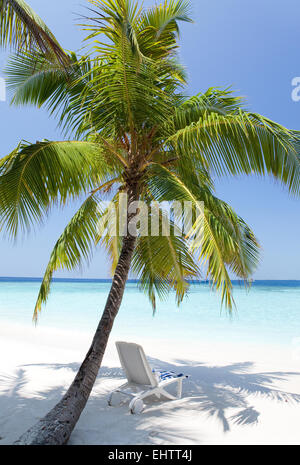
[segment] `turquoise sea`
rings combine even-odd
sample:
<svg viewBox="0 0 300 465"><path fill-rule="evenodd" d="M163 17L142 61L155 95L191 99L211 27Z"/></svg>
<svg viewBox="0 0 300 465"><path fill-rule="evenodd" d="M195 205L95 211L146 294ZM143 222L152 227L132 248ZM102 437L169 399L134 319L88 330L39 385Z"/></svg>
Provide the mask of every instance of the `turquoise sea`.
<svg viewBox="0 0 300 465"><path fill-rule="evenodd" d="M176 305L173 293L166 301L158 302L156 315L152 316L152 309L145 295L139 290L137 282L128 282L122 305L114 327L114 335L123 338L133 337L137 335L152 338L166 339L178 337L186 340L209 339L217 342L242 340L251 343L262 343L291 344L294 338L300 338L300 281L255 281L250 290L246 290L243 284L234 283L234 293L237 309L229 316L225 309L221 310L219 295L211 290L208 283L192 283L189 294L179 309ZM53 284L51 295L47 305L43 310L38 325L71 330L94 331L104 306L110 285L108 280L57 280ZM5 321L19 324L32 325L32 313L41 280L28 278L0 278L0 324Z"/></svg>

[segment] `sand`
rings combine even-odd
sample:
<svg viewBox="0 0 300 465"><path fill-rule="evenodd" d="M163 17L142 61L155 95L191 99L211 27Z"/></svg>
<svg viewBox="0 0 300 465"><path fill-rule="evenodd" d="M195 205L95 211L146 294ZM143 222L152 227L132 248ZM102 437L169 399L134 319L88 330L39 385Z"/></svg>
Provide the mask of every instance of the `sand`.
<svg viewBox="0 0 300 465"><path fill-rule="evenodd" d="M96 383L88 403L71 437L70 444L141 445L145 444L168 445L219 444L299 444L300 398L300 352L297 342L290 347L269 345L261 346L244 342L237 344L208 341L177 341L137 338L134 342L141 343L153 366L183 372L190 377L184 382L183 399L173 401L147 400L144 412L139 415L131 415L126 404L114 407L107 406L107 398L110 391L122 383L124 379L112 337ZM72 380L89 346L91 334L58 330L54 328L36 328L1 323L0 335L0 445L11 444L29 427L48 411L60 398Z"/></svg>

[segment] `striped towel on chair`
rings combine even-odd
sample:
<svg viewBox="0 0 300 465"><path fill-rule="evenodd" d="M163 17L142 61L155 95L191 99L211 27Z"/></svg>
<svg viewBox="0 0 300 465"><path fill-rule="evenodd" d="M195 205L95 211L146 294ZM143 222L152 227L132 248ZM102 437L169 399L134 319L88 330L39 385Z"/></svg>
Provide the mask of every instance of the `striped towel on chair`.
<svg viewBox="0 0 300 465"><path fill-rule="evenodd" d="M163 381L167 379L174 378L183 377L188 378L188 376L181 373L178 374L172 371L167 371L163 370L153 369L152 371L157 377L160 381Z"/></svg>

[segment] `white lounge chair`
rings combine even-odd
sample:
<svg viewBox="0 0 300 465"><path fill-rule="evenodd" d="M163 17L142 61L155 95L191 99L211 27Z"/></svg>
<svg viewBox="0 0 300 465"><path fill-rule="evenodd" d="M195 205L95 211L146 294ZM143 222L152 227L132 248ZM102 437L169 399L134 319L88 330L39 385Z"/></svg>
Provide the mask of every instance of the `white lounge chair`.
<svg viewBox="0 0 300 465"><path fill-rule="evenodd" d="M131 398L129 405L129 409L132 414L141 412L144 408L143 399L154 394L158 399L162 395L171 400L180 399L182 394L182 385L184 377L182 374L178 375L172 372L160 371L152 370L147 360L142 347L138 344L118 341L116 345L121 364L127 378L127 382L111 392L107 404L112 405L113 394L117 393ZM169 393L165 388L173 383L177 383L177 395L175 396Z"/></svg>

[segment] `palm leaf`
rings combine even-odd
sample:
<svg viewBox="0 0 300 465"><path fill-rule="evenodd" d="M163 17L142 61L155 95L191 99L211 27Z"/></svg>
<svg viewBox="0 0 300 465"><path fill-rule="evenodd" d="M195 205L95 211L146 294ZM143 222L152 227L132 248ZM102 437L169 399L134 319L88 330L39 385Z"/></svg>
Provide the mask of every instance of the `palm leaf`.
<svg viewBox="0 0 300 465"><path fill-rule="evenodd" d="M38 296L34 311L34 320L37 321L38 315L41 310L42 305L46 303L49 295L53 273L59 269L63 269L72 270L81 265L83 261L89 261L93 252L95 246L98 239L98 223L102 214L100 205L96 195L90 195L70 221L56 243L51 254L50 259L45 272Z"/></svg>
<svg viewBox="0 0 300 465"><path fill-rule="evenodd" d="M260 175L270 174L287 185L291 192L297 194L300 190L300 167L298 150L300 133L289 130L278 124L258 114L247 112L239 108L236 101L230 97L228 101L225 93L222 97L215 93L211 99L212 107L209 102L209 96L186 103L177 111L174 121L175 133L169 137L168 142L177 150L178 154L189 153L196 160L219 176L228 174L233 175L254 173Z"/></svg>
<svg viewBox="0 0 300 465"><path fill-rule="evenodd" d="M4 158L0 164L1 168L0 185L0 218L1 224L11 236L16 236L19 229L23 230L29 228L34 222L39 221L46 215L50 206L58 202L63 204L69 199L74 199L80 194L87 192L100 184L100 181L108 175L109 169L103 157L99 144L75 141L54 142L44 141L33 144L23 143L9 156Z"/></svg>
<svg viewBox="0 0 300 465"><path fill-rule="evenodd" d="M172 0L172 1L161 3L143 12L137 36L140 49L144 56L157 60L165 58L176 51L178 46L177 41L179 33L179 28L178 24L180 21L185 22L192 22L190 15L190 3L183 0Z"/></svg>
<svg viewBox="0 0 300 465"><path fill-rule="evenodd" d="M59 44L50 30L42 20L24 0L0 0L0 46L11 46L19 50L28 50L37 49L43 54L54 58L60 65L67 66L69 62L68 57Z"/></svg>
<svg viewBox="0 0 300 465"><path fill-rule="evenodd" d="M56 117L66 133L74 132L77 127L77 135L84 132L83 125L89 125L89 131L93 130L93 125L90 113L86 113L86 108L89 104L90 100L96 96L94 89L89 85L89 81L93 76L93 65L97 62L93 62L88 58L83 56L79 57L74 53L69 54L69 65L66 72L53 61L42 55L28 52L11 56L5 69L7 87L10 93L13 97L11 102L15 105L31 104L40 107L45 105L49 112Z"/></svg>
<svg viewBox="0 0 300 465"><path fill-rule="evenodd" d="M170 235L161 235L156 236L152 235L142 236L138 237L137 244L133 257L132 268L134 273L139 279L139 285L147 294L152 304L154 313L156 309L156 293L161 300L168 294L171 289L175 289L178 306L182 301L184 296L187 292L189 288L189 280L194 278L199 277L199 270L184 238L185 237L175 235L176 225L170 220ZM160 210L160 230L161 228L162 218L165 213Z"/></svg>
<svg viewBox="0 0 300 465"><path fill-rule="evenodd" d="M236 275L246 280L252 274L258 263L259 245L251 230L241 218L225 203L216 198L207 187L200 187L197 178L190 170L188 179L181 180L176 173L169 170L165 167L153 164L149 169L147 184L153 198L159 201L190 201L194 208L194 219L200 201L204 203L203 216L194 220L193 226L189 234L191 252L198 255L200 262L207 269L207 273L213 284L221 293L222 300L230 310L233 305L232 286L227 267L233 271Z"/></svg>

